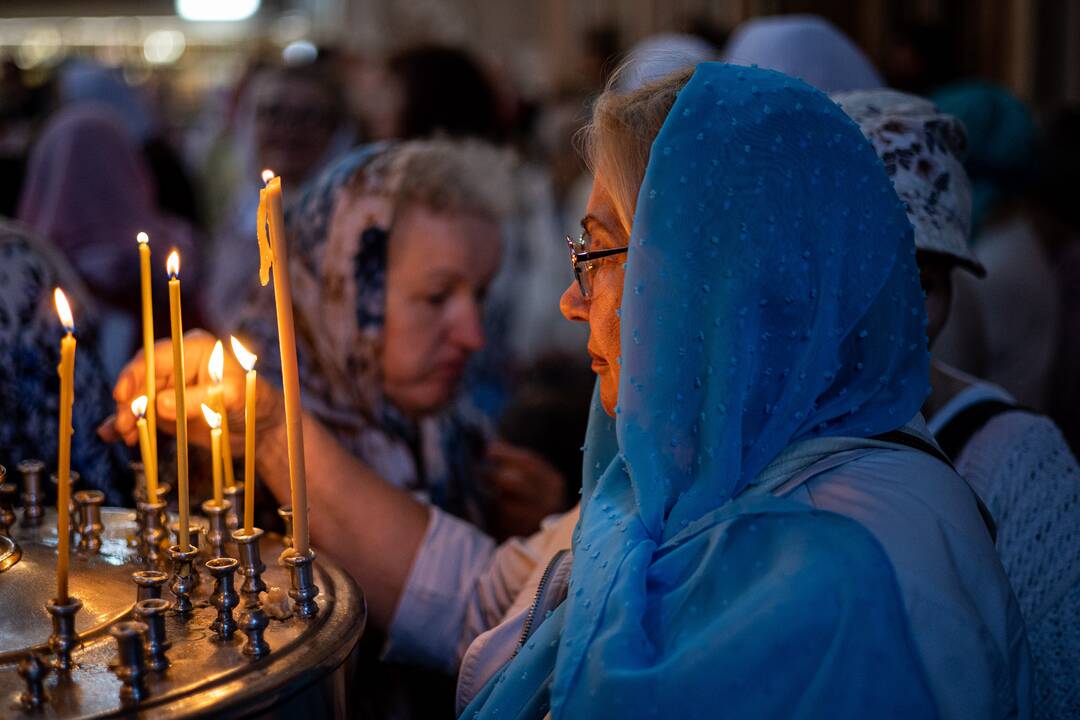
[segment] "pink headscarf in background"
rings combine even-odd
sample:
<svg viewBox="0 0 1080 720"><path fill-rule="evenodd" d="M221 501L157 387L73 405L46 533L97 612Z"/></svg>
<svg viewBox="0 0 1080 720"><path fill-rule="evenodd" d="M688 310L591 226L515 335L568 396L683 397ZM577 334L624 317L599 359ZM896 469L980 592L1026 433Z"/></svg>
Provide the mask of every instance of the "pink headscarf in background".
<svg viewBox="0 0 1080 720"><path fill-rule="evenodd" d="M169 247L176 247L185 254L184 277L193 275L194 264L192 230L183 220L161 213L156 204L153 179L136 142L119 116L108 107L95 103L81 103L61 109L46 126L30 157L26 181L16 216L52 242L71 262L94 294L104 301L130 305L137 299L138 276L135 246L136 233L148 232L162 264Z"/></svg>

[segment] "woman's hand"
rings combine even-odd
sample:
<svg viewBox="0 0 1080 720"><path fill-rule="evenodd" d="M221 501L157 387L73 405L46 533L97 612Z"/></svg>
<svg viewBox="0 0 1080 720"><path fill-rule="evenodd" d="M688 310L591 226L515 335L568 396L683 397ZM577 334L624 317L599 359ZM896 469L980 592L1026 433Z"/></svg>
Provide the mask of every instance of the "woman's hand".
<svg viewBox="0 0 1080 720"><path fill-rule="evenodd" d="M201 404L207 402L208 393L213 384L209 376L208 361L217 339L203 330L192 330L184 335L185 406L189 441L206 448L210 443L210 432L201 411ZM117 405L116 414L99 428L99 435L107 441L122 440L130 446L138 442L136 419L130 408L131 401L147 392L143 352L139 351L122 371L112 393ZM154 345L158 428L170 434L175 434L176 413L175 392L176 378L173 365L172 344L170 340L161 340ZM232 451L238 456L243 454L245 373L226 347L222 386L225 409L232 429L230 435ZM256 393L256 425L259 430L269 430L283 420L283 404L279 391L259 381Z"/></svg>
<svg viewBox="0 0 1080 720"><path fill-rule="evenodd" d="M566 509L566 486L563 476L542 457L533 451L501 441L495 441L488 448L486 477L493 495L493 525L500 537L529 535L538 530L542 519Z"/></svg>

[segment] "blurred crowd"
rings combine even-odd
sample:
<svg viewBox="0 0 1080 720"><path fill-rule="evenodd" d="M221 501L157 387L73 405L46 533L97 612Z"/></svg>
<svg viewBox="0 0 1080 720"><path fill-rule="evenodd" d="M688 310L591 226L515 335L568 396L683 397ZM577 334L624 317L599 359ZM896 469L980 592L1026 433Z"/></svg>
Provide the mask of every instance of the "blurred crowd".
<svg viewBox="0 0 1080 720"><path fill-rule="evenodd" d="M942 446L959 463L967 442L1005 412L1040 420L1002 436L1015 453L1000 460L1030 483L1046 482L1045 504L1078 506L1074 454L1080 449L1080 211L1073 195L1080 186L1080 107L1032 108L1004 88L979 79L952 77L932 36L914 30L879 69L851 41L822 19L804 16L753 19L729 33L705 31L655 36L626 49L612 31L599 29L585 37L586 63L574 80L546 98L523 97L504 74L461 47L421 44L362 61L322 47L314 58L255 57L231 86L213 89L184 123L167 116L157 94L127 83L119 70L83 56L63 61L45 82L31 85L14 63L4 63L0 84L0 456L9 467L25 457L55 455L55 345L61 333L40 299L61 283L73 298L79 337L75 465L85 484L103 489L114 503L130 502L129 451L94 434L114 409L111 392L126 362L141 348L136 233L148 232L154 252L156 337L168 337L163 259L171 247L183 256L184 326L253 338L268 362L275 350L259 285L255 219L263 168L281 176L298 274L297 311L305 403L341 443L391 481L503 538L534 532L544 516L572 508L581 485L581 451L594 379L586 352L587 326L566 322L557 302L570 281L565 234L577 238L593 181L576 142L612 69L623 64L613 88L629 91L708 59L776 69L835 96L873 142L888 170L923 180L929 189L920 197L931 233L917 243L931 326L934 391L923 410ZM465 283L483 312L450 320L436 342L460 348L424 372L449 372L462 392L432 400L384 389L392 401L361 388L373 353L392 352L390 309L402 284L387 267L384 232L395 226L395 206L415 200L486 222L431 230L472 238L462 267L491 268ZM920 144L899 143L900 124L873 126L874 108L844 104L845 93L888 87L922 96L960 125L933 118ZM455 485L462 448L479 444L476 475L495 478L489 487ZM406 141L424 141L385 161L385 168L364 153ZM982 498L1006 528L1012 504L989 491ZM416 419L439 410L439 453ZM955 167L925 159L935 142L955 148ZM950 173L970 178L970 194L950 205ZM339 217L342 192L357 201L355 223ZM466 179L452 192L432 188L452 175ZM1065 479L1039 479L1053 458ZM471 149L457 156L439 145L446 140ZM342 394L338 377L360 389Z"/></svg>

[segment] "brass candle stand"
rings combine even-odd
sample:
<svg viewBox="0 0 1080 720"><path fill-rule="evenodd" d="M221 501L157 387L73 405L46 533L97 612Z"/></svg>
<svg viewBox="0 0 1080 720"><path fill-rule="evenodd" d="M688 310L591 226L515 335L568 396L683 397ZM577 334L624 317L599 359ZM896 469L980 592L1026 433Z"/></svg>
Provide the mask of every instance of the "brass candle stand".
<svg viewBox="0 0 1080 720"><path fill-rule="evenodd" d="M238 558L210 557L211 542L173 558L164 553L165 567L147 567L140 549L129 545L137 513L76 500L79 521L76 532L83 550L71 554L68 584L72 591L65 602L52 602L57 541L55 508L43 504L40 524L28 527L21 522L26 510L17 496L14 503L15 523L6 527L23 552L15 571L0 569L0 717L21 720L38 717L70 720L130 716L192 718L306 717L325 718L356 715L349 698L356 646L364 624L363 600L353 582L337 566L310 555L267 567L261 557L278 557L282 538L260 530L247 535L239 530L231 536ZM278 611L281 594L292 586L295 613ZM190 588L196 567L209 582ZM304 603L316 603L317 614L302 617ZM186 600L192 606L184 612L174 606ZM159 513L155 508L137 514L145 518ZM0 490L1 507L12 491ZM307 589L319 586L316 598Z"/></svg>

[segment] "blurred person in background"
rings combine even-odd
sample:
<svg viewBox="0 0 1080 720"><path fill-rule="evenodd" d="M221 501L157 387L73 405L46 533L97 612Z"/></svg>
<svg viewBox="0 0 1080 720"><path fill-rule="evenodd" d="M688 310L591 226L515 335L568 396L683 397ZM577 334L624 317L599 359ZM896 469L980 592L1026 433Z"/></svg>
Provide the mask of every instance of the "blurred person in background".
<svg viewBox="0 0 1080 720"><path fill-rule="evenodd" d="M890 25L882 67L889 86L899 90L926 96L947 83L955 80L963 67L959 44L955 35L944 23L907 22Z"/></svg>
<svg viewBox="0 0 1080 720"><path fill-rule="evenodd" d="M253 230L262 170L269 169L281 177L285 187L290 189L285 198L295 197L304 184L351 148L357 140L355 127L346 114L342 90L330 65L318 60L304 64L271 66L259 69L251 79L238 104L234 142L235 176L240 178L235 186L223 221L214 231L209 264L210 274L202 300L209 326L222 333L233 331L241 303L255 289L253 268L258 266L258 250Z"/></svg>
<svg viewBox="0 0 1080 720"><path fill-rule="evenodd" d="M152 175L138 144L121 118L106 105L81 101L62 108L49 121L32 151L17 216L51 243L70 261L101 310L101 352L106 371L113 378L136 347L139 322L139 281L136 237L139 232L148 232L162 270L166 251L175 246L184 258L185 292L196 295L200 262L195 235L190 224L162 209ZM155 288L164 294L166 284L160 281ZM165 315L158 313L158 320L164 330ZM157 307L165 307L161 296Z"/></svg>
<svg viewBox="0 0 1080 720"><path fill-rule="evenodd" d="M0 455L8 471L8 481L14 480L19 461L36 458L46 463L47 473L54 473L57 460L57 420L59 409L59 345L63 332L54 305L54 287L62 288L72 308L78 345L74 379L76 388L72 418L71 469L81 476L75 489L97 489L105 492L107 505L129 505L132 478L123 449L103 443L93 431L97 424L112 411L113 401L110 394L111 377L106 375L98 354L102 339L97 328L98 313L93 300L67 260L46 240L23 225L0 217ZM51 494L54 483L45 483L46 492Z"/></svg>
<svg viewBox="0 0 1080 720"><path fill-rule="evenodd" d="M1 60L0 65L0 216L13 217L16 213L24 179L27 161L38 127L50 103L51 87L47 84L32 87L28 85L24 72L11 60Z"/></svg>
<svg viewBox="0 0 1080 720"><path fill-rule="evenodd" d="M467 51L461 48L438 45L417 45L390 55L386 65L390 81L396 88L391 137L406 139L435 137L474 138L500 144L508 135L507 119L500 116L495 89L486 69Z"/></svg>
<svg viewBox="0 0 1080 720"><path fill-rule="evenodd" d="M1032 191L1037 175L1037 132L1034 120L1022 101L1001 87L981 82L970 82L942 88L931 98L942 111L958 118L967 130L967 155L963 163L972 184L972 234L974 251L988 275L980 282L961 274L955 279L955 313L940 334L935 351L941 360L960 370L1003 387L1018 403L1042 412L1047 407L1050 378L1060 339L1060 295L1058 278L1052 266L1044 220Z"/></svg>
<svg viewBox="0 0 1080 720"><path fill-rule="evenodd" d="M619 91L629 92L667 76L676 71L694 67L699 63L717 59L720 50L704 39L688 34L663 33L651 36L637 43L627 54L619 73Z"/></svg>
<svg viewBox="0 0 1080 720"><path fill-rule="evenodd" d="M1033 661L1035 717L1050 719L1080 718L1080 681L1073 669L1080 665L1080 644L1073 625L1080 614L1080 499L1080 467L1053 420L1021 407L1004 389L933 360L931 366L932 393L923 408L930 431L991 511L997 526L996 546L1024 616ZM927 335L932 346L949 317L953 269L963 269L975 277L984 277L984 269L968 245L971 215L971 190L962 162L965 150L965 130L955 118L942 113L928 100L890 90L874 90L833 95L878 151L912 222L928 318Z"/></svg>
<svg viewBox="0 0 1080 720"><path fill-rule="evenodd" d="M193 182L185 165L167 137L153 105L140 90L127 83L118 68L110 68L85 58L76 58L65 61L58 70L56 84L57 99L60 108L87 103L104 104L116 113L140 148L152 179L159 206L165 211L198 228L202 228L202 218Z"/></svg>
<svg viewBox="0 0 1080 720"><path fill-rule="evenodd" d="M1044 227L1052 227L1049 246L1052 265L1055 269L1061 294L1059 343L1056 361L1051 377L1047 411L1059 423L1075 454L1080 452L1080 205L1076 192L1080 185L1080 105L1058 107L1046 116L1040 159L1039 187L1036 193L1046 214Z"/></svg>
<svg viewBox="0 0 1080 720"><path fill-rule="evenodd" d="M755 65L796 77L827 93L880 87L884 85L880 75L869 59L845 34L824 18L814 15L784 15L753 18L744 22L734 30L722 55L722 61L744 66Z"/></svg>

